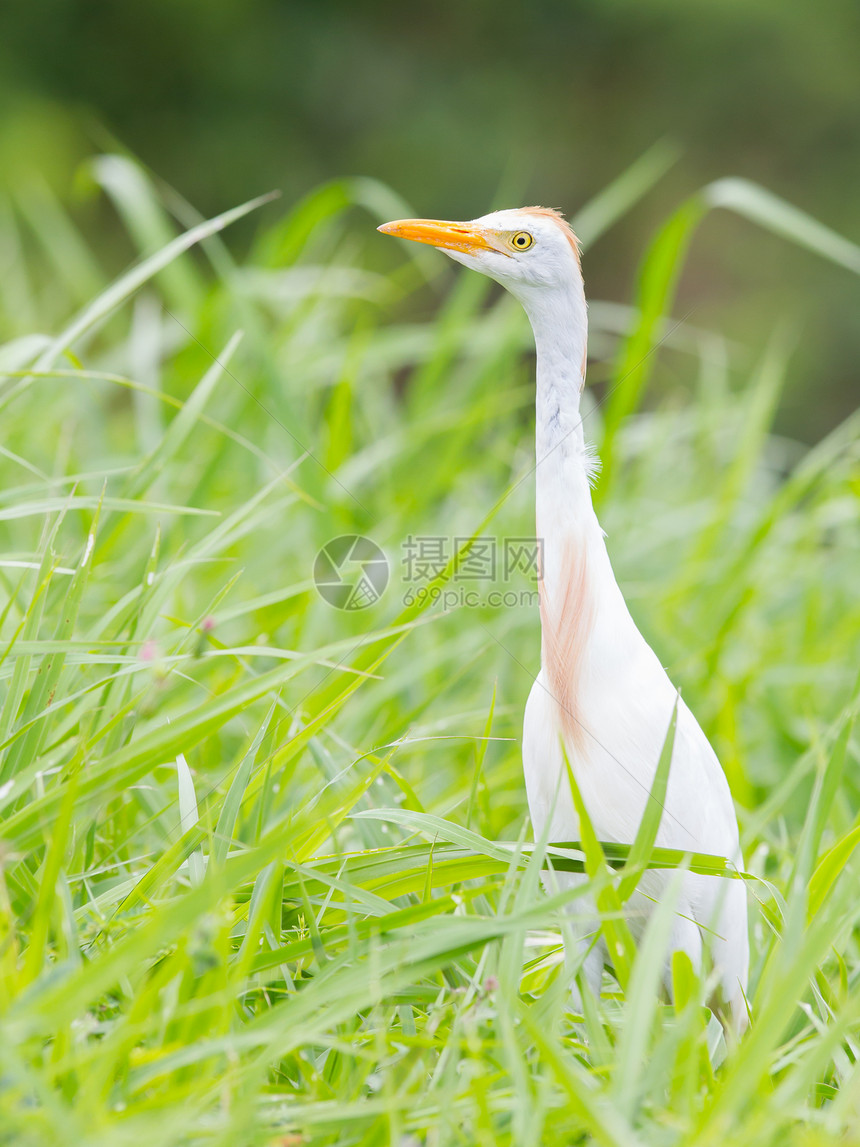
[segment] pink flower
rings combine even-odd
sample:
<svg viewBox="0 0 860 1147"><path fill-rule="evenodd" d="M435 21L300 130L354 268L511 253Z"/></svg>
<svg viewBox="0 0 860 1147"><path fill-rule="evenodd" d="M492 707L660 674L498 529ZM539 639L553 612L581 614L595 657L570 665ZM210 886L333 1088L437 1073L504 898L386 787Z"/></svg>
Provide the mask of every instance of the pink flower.
<svg viewBox="0 0 860 1147"><path fill-rule="evenodd" d="M156 660L158 656L158 647L154 638L148 638L143 644L140 651L140 659L145 662L152 662Z"/></svg>

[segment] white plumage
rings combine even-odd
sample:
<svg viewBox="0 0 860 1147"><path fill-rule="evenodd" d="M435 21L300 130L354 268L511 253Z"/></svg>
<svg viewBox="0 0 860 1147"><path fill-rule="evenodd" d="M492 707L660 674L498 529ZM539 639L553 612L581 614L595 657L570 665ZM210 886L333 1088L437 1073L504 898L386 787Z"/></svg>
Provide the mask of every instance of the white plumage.
<svg viewBox="0 0 860 1147"><path fill-rule="evenodd" d="M678 695L658 659L636 627L617 584L591 498L589 481L594 462L585 444L580 407L586 360L587 312L576 239L561 215L543 208L496 211L466 224L413 219L387 224L379 230L437 246L458 261L497 280L521 302L533 327L537 354L536 435L536 535L542 541L543 565L540 592L542 669L529 695L524 721L523 758L528 801L535 832L557 842L578 838L578 823L566 776L562 743L599 839L632 843L643 813ZM658 846L724 855L742 867L737 823L726 778L713 750L691 711L680 701L667 795L657 838ZM708 949L721 993L737 1029L745 1026L748 959L747 901L743 882L685 873L669 951L684 949L697 967ZM636 936L668 883L669 873L647 872L628 906L630 926ZM586 978L598 993L606 950L589 942L596 925L583 922Z"/></svg>

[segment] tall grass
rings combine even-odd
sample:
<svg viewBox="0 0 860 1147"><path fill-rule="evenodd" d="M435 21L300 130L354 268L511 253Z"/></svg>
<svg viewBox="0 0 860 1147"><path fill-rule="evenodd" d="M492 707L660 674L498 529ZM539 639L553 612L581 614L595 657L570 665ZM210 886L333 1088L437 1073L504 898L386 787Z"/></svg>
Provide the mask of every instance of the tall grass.
<svg viewBox="0 0 860 1147"><path fill-rule="evenodd" d="M718 747L739 806L752 907L751 1030L730 1047L705 1004L709 987L678 959L672 1005L657 995L671 903L656 912L640 946L581 1017L571 1012L563 935L578 893L543 894L542 868L583 868L582 852L530 844L518 742L524 701L538 665L538 624L526 573L493 583L515 598L458 605L464 581L452 555L475 537L527 538L533 533L530 334L516 306L477 276L452 277L442 255L373 245L372 224L410 209L369 179L327 184L296 206L248 204L207 223L128 158L95 160L90 173L115 207L139 258L115 281L48 190L12 197L0 214L2 337L0 748L0 1142L31 1145L214 1144L815 1144L854 1140L858 1099L858 788L852 724L858 707L860 422L854 417L809 451L770 433L791 344L781 330L744 349L690 322L666 319L694 231L711 207L730 208L856 272L859 249L761 190L737 181L717 183L679 208L644 255L633 307L593 301L588 434L605 456L598 498L616 570L634 613ZM372 537L390 557L392 580L379 602L362 611L333 610L312 586L313 556L332 537L356 533ZM601 892L609 935L623 926L612 909L647 863L720 870L720 859L655 854L644 837L629 866L623 850L589 848L587 889ZM660 178L668 157L653 152L583 211L578 226L589 244ZM443 538L447 569L435 569L437 597L416 594L403 564L407 539ZM220 231L245 215L259 220L247 257L236 262Z"/></svg>

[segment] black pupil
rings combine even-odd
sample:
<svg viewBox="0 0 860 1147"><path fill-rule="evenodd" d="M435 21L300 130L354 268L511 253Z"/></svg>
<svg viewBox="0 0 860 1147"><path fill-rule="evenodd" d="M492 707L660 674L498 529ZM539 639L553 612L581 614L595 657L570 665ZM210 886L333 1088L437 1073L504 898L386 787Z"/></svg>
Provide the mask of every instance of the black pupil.
<svg viewBox="0 0 860 1147"><path fill-rule="evenodd" d="M526 239L525 236L521 235L519 236L518 236L516 242L517 240L518 245L522 246L526 243Z"/></svg>

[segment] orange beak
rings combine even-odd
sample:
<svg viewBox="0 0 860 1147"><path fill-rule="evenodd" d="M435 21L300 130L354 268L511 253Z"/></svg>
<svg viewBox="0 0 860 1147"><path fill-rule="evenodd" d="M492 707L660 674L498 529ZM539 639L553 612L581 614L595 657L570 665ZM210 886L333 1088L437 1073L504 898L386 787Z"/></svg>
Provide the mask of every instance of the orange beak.
<svg viewBox="0 0 860 1147"><path fill-rule="evenodd" d="M471 253L482 250L495 250L499 249L490 239L486 232L469 224L445 221L420 219L407 219L394 221L378 227L379 232L441 248Z"/></svg>

